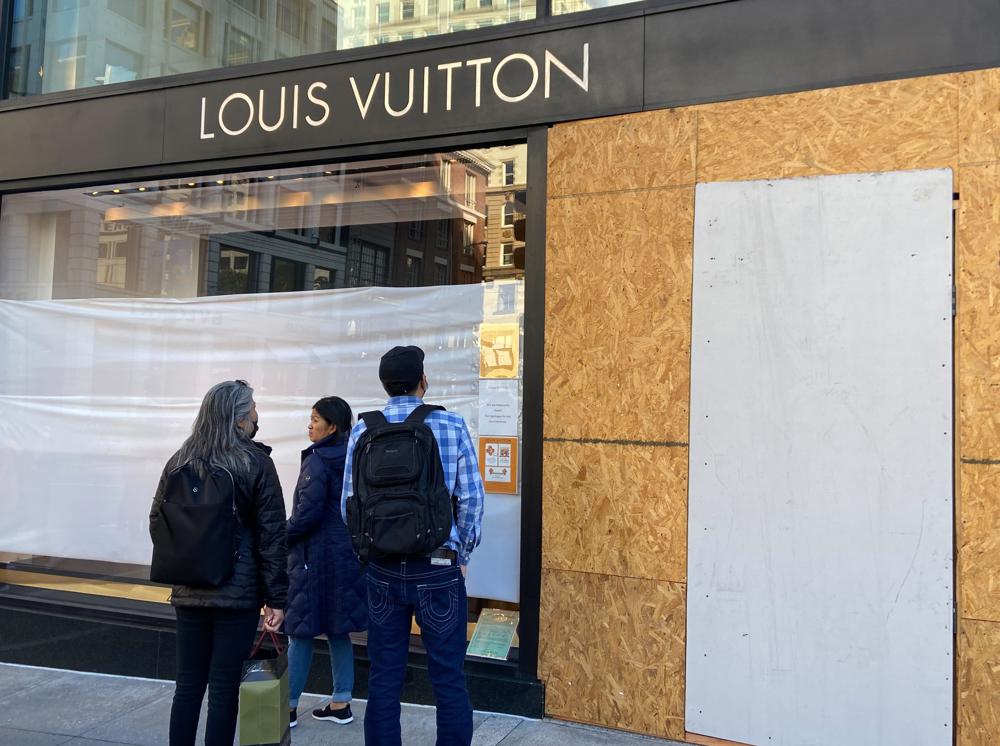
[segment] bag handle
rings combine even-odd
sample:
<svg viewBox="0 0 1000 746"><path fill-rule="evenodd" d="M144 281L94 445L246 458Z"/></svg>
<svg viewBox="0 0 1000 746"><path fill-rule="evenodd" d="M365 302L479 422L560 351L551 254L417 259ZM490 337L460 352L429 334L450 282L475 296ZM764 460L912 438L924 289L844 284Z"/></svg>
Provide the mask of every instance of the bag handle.
<svg viewBox="0 0 1000 746"><path fill-rule="evenodd" d="M270 637L272 644L280 656L285 653L286 649L281 643L280 639L276 633L262 628L254 646L251 651L249 659L253 659L260 649L266 635Z"/></svg>

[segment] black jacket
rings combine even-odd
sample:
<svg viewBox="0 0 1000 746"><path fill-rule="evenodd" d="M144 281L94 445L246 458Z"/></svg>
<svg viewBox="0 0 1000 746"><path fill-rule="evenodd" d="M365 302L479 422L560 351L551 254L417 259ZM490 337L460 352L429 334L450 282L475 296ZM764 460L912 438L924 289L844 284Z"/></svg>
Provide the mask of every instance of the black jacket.
<svg viewBox="0 0 1000 746"><path fill-rule="evenodd" d="M368 613L363 574L352 548L349 533L341 515L340 507L346 452L346 440L338 440L336 434L314 444L302 452L302 464L287 528L289 552L288 565L290 583L289 604L286 609L284 632L299 637L314 637L321 634L336 635L365 629Z"/></svg>
<svg viewBox="0 0 1000 746"><path fill-rule="evenodd" d="M285 509L280 482L267 446L255 442L256 449L250 473L235 475L237 488L238 548L232 575L218 587L201 588L174 586L170 601L174 606L244 609L259 608L264 604L283 611L287 603L288 591ZM177 453L168 460L161 476L150 514L150 531L157 520L167 473L176 466Z"/></svg>

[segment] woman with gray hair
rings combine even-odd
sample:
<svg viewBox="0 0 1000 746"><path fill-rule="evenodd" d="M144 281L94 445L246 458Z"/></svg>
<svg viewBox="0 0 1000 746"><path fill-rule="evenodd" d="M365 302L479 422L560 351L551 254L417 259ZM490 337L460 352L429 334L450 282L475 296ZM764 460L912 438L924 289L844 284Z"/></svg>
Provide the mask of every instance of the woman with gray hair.
<svg viewBox="0 0 1000 746"><path fill-rule="evenodd" d="M258 419L252 388L243 380L216 383L205 396L189 437L166 463L150 513L150 532L154 536L172 476L189 464L208 480L207 472L231 475L235 514L234 556L231 570L220 584L174 585L171 598L177 618L177 674L170 720L169 742L171 746L194 746L201 705L207 685L209 691L205 746L231 746L235 733L242 662L251 649L262 606L265 614L264 628L275 632L282 624L288 589L286 565L286 518L280 483L267 446L254 441Z"/></svg>

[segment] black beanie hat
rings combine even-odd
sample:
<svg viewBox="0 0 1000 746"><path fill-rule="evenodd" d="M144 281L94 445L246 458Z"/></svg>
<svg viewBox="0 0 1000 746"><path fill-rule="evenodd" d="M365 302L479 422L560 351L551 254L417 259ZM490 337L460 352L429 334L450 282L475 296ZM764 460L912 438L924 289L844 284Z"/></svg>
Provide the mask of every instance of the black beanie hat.
<svg viewBox="0 0 1000 746"><path fill-rule="evenodd" d="M403 384L415 386L419 383L424 373L423 362L425 355L421 347L411 346L395 346L382 356L379 367L379 379L384 384Z"/></svg>

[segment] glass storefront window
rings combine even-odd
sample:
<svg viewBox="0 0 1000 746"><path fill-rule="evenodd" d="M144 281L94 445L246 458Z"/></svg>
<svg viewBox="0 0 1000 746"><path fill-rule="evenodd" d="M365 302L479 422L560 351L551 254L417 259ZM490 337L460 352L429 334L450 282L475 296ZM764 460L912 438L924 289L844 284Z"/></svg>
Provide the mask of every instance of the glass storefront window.
<svg viewBox="0 0 1000 746"><path fill-rule="evenodd" d="M553 15L559 15L622 5L633 3L639 0L552 0L551 11Z"/></svg>
<svg viewBox="0 0 1000 746"><path fill-rule="evenodd" d="M524 269L514 248L524 228L504 224L505 205L512 205L515 221L523 221L526 184L507 184L505 162L515 162L518 176L526 174L524 144L345 163L196 176L8 195L0 201L0 467L9 488L0 494L0 582L164 603L166 590L148 583L146 516L162 463L186 436L204 389L223 378L248 378L258 391L262 439L272 446L290 506L310 403L327 394L344 395L359 412L380 404L385 395L371 375L381 351L397 343L423 343L435 364L434 399L465 416L474 435L483 433L478 424L480 376L507 378L520 399ZM470 621L482 607L517 608L520 498L515 492L487 496L490 544L470 570ZM480 348L489 346L492 367L482 368Z"/></svg>
<svg viewBox="0 0 1000 746"><path fill-rule="evenodd" d="M12 34L3 97L15 98L344 49L363 47L390 41L425 37L465 29L535 18L535 3L501 3L458 0L452 5L433 0L231 0L16 0L0 5L9 8Z"/></svg>
<svg viewBox="0 0 1000 746"><path fill-rule="evenodd" d="M310 289L317 279L315 267L324 267L331 288L382 285L420 286L438 283L439 274L430 268L435 258L474 269L481 266L493 240L498 256L502 230L510 233L517 215L523 213L524 185L508 185L504 165L490 154L524 151L519 147L450 152L389 161L201 176L4 197L0 233L0 298L24 300L109 297L190 297L249 292L280 292ZM491 279L477 270L469 281ZM452 189L453 173L462 191Z"/></svg>

